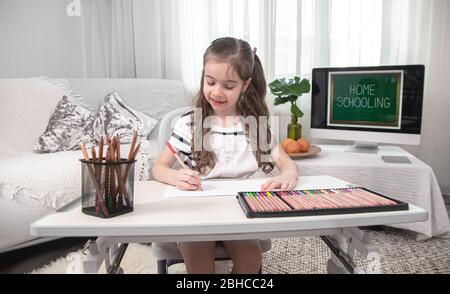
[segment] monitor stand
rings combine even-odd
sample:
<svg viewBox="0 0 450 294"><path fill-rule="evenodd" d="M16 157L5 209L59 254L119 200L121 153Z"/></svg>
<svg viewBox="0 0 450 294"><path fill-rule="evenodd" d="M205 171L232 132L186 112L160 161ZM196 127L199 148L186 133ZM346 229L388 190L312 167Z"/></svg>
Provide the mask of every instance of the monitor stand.
<svg viewBox="0 0 450 294"><path fill-rule="evenodd" d="M359 142L355 141L354 144L348 149L344 151L347 152L362 153L371 154L378 154L378 143L364 142Z"/></svg>

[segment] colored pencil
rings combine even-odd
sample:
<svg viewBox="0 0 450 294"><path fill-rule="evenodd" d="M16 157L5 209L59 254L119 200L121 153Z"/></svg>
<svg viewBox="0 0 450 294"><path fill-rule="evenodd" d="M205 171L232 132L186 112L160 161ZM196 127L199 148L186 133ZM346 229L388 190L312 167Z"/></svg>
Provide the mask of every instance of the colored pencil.
<svg viewBox="0 0 450 294"><path fill-rule="evenodd" d="M166 144L166 145L170 151L174 156L181 166L185 169L192 169L187 166L179 156L177 152L175 150L168 141ZM199 189L202 191L203 191L203 189L201 185L200 185ZM197 173L194 169L193 171L196 176L197 174Z"/></svg>
<svg viewBox="0 0 450 294"><path fill-rule="evenodd" d="M103 160L103 135L100 135L99 142L99 161L102 162Z"/></svg>
<svg viewBox="0 0 450 294"><path fill-rule="evenodd" d="M135 130L133 135L131 144L128 156L128 160L131 161L133 157L134 151L136 145L137 137L137 133Z"/></svg>

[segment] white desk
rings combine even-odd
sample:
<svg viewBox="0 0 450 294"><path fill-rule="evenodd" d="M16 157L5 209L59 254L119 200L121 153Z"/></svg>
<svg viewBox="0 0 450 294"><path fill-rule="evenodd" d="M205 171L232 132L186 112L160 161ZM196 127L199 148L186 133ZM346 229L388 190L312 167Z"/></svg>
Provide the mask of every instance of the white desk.
<svg viewBox="0 0 450 294"><path fill-rule="evenodd" d="M295 160L300 170L300 175L304 176L321 175L325 174L337 177L341 179L394 197L400 200L423 208L430 212L430 218L425 222L398 224L392 226L409 230L419 233L417 239L424 239L437 236L445 237L450 236L450 223L439 185L431 167L398 146L379 146L379 154L369 154L345 152L351 146L345 145L318 145L323 149L316 157L299 159ZM386 163L381 159L382 155L407 156L413 164Z"/></svg>
<svg viewBox="0 0 450 294"><path fill-rule="evenodd" d="M109 219L103 219L83 214L79 203L60 212L55 212L31 224L31 234L38 236L100 236L88 259L92 261L92 254L98 257L99 251L101 256L93 261L89 271L95 271L98 261L106 258L108 262L117 251L117 243L190 241L213 240L260 239L266 238L313 235L333 235L339 247L352 257L354 248L348 245L348 239L353 244L360 243L366 255L374 250L362 231L356 228L360 226L381 225L425 221L428 217L427 210L411 205L409 211L399 211L299 217L261 218L250 219L246 218L234 196L182 198L167 198L161 197L167 185L153 181L135 183L135 208L133 212ZM313 177L299 177L301 189L328 188L337 188L348 187L349 183L329 176L317 176Z"/></svg>

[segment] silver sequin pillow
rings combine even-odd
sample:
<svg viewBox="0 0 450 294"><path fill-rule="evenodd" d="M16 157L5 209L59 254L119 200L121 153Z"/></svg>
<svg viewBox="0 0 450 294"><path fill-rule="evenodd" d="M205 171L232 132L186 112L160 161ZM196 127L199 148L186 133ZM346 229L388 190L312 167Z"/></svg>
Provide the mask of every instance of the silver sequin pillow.
<svg viewBox="0 0 450 294"><path fill-rule="evenodd" d="M82 141L87 144L94 143L92 132L92 126L95 118L94 114L87 109L65 96L61 100L58 104L55 111L51 116L47 127L43 134L39 137L38 142L34 145L34 150L42 153L79 149L79 145Z"/></svg>
<svg viewBox="0 0 450 294"><path fill-rule="evenodd" d="M146 115L128 106L121 98L118 93L114 92L106 96L98 112L96 119L94 120L93 127L94 134L98 135L107 133L113 136L118 135L122 144L126 143L130 143L133 135L133 131L136 130L139 136L146 139L157 123L157 120L149 117Z"/></svg>

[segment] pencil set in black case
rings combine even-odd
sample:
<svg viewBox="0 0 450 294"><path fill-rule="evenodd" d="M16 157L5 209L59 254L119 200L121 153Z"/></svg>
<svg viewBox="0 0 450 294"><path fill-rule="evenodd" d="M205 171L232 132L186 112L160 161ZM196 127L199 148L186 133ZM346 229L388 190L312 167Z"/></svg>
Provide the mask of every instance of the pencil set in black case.
<svg viewBox="0 0 450 294"><path fill-rule="evenodd" d="M237 198L241 207L248 218L269 217L302 216L341 214L375 212L390 211L409 210L408 204L362 187L353 187L351 188L319 189L303 190L281 191L260 191L238 192Z"/></svg>

